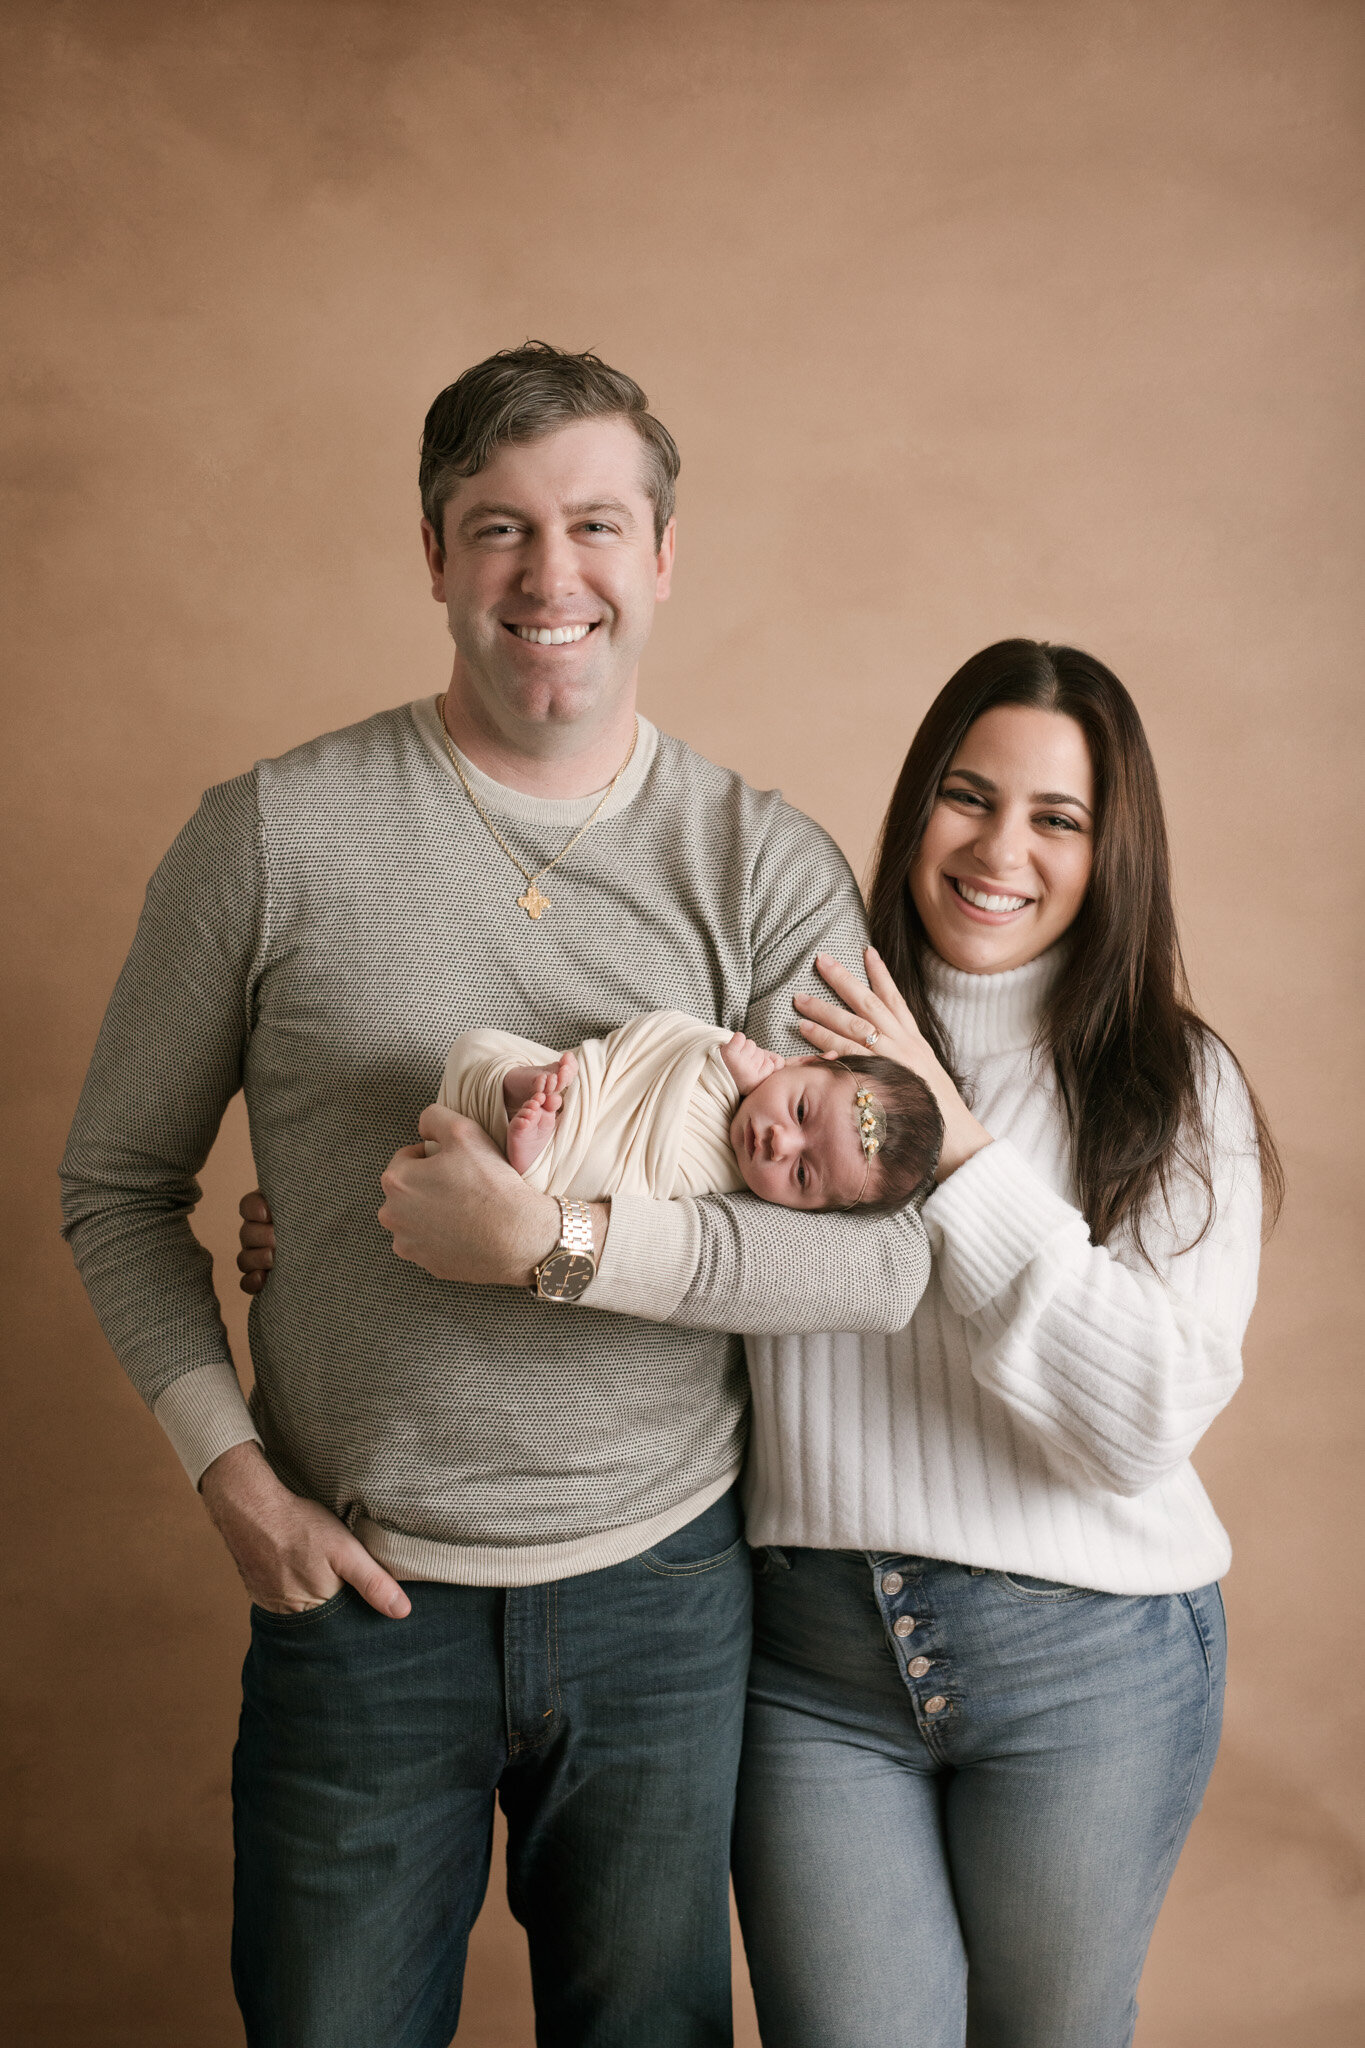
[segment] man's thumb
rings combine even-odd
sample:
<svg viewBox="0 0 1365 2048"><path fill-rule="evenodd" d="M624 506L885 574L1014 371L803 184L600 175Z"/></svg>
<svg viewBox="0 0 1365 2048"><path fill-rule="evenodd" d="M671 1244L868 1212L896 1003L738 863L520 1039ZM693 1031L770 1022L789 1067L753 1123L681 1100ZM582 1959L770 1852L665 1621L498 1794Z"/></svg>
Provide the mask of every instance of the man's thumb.
<svg viewBox="0 0 1365 2048"><path fill-rule="evenodd" d="M454 1111L434 1102L424 1109L419 1119L418 1128L420 1136L428 1142L427 1150L439 1149L440 1144L449 1140L460 1120Z"/></svg>

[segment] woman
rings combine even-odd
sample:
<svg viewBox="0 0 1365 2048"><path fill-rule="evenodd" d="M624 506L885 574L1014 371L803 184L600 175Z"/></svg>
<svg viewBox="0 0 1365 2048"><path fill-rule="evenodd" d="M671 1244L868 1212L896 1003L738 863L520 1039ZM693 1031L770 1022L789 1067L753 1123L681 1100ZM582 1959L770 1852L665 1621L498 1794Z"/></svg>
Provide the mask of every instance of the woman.
<svg viewBox="0 0 1365 2048"><path fill-rule="evenodd" d="M1279 1163L1235 1058L1188 1006L1173 913L1158 783L1136 708L1111 672L1079 651L1014 639L979 653L948 682L917 732L887 814L871 898L870 990L831 961L821 970L840 1001L798 998L805 1038L832 1058L876 1044L930 1082L946 1122L938 1185L924 1206L935 1270L916 1318L900 1336L751 1339L756 1431L748 1484L748 1534L760 1557L755 1651L736 1837L736 1885L764 2041L781 2048L1116 2048L1131 2038L1138 1980L1157 1911L1216 1754L1223 1689L1225 1632L1217 1582L1230 1553L1188 1454L1239 1383L1239 1344L1254 1298L1263 1187L1279 1195Z"/></svg>

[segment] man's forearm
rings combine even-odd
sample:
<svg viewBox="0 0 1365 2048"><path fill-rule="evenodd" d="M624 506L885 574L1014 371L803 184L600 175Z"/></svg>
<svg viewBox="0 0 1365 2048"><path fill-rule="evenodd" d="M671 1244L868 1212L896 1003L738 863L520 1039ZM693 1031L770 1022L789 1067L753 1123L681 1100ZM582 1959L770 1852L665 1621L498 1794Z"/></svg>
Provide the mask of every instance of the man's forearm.
<svg viewBox="0 0 1365 2048"><path fill-rule="evenodd" d="M259 930L261 890L254 777L242 777L209 793L153 876L133 943L104 1018L62 1166L64 1229L101 1326L134 1385L165 1427L194 1480L212 1458L255 1433L236 1382L212 1278L212 1261L188 1222L201 1193L195 1178L210 1150L226 1106L241 1084L248 982Z"/></svg>
<svg viewBox="0 0 1365 2048"><path fill-rule="evenodd" d="M638 1197L614 1197L611 1249L582 1305L687 1326L776 1336L834 1329L889 1333L906 1326L923 1293L929 1270L928 1238L917 1210L889 1214L792 1211L745 1194L661 1204Z"/></svg>

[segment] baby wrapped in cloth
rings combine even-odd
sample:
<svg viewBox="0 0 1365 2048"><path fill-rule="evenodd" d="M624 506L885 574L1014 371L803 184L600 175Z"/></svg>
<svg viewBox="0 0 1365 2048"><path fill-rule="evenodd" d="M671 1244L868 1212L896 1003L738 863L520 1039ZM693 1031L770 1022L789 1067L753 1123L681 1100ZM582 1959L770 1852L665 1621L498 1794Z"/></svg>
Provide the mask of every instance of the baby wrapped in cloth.
<svg viewBox="0 0 1365 2048"><path fill-rule="evenodd" d="M899 1207L926 1187L938 1158L943 1126L934 1098L921 1078L887 1059L863 1055L832 1063L813 1057L788 1061L735 1034L674 1010L640 1016L566 1054L498 1029L475 1030L457 1039L447 1061L439 1099L444 1106L481 1124L531 1186L550 1195L593 1202L621 1192L662 1200L749 1189L764 1199L796 1208Z"/></svg>
<svg viewBox="0 0 1365 2048"><path fill-rule="evenodd" d="M595 1201L616 1193L639 1194L662 1200L736 1190L745 1185L729 1134L742 1092L719 1053L733 1034L673 1010L643 1015L575 1049L577 1072L565 1089L553 1136L523 1178L543 1193ZM508 1120L503 1081L514 1069L556 1067L558 1051L506 1032L483 1028L457 1038L446 1064L439 1101L476 1122L506 1151Z"/></svg>

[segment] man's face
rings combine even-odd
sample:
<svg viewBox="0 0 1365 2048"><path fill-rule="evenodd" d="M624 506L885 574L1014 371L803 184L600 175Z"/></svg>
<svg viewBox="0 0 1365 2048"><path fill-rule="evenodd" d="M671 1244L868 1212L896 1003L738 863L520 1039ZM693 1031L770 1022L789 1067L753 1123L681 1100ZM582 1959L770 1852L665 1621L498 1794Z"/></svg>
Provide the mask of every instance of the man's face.
<svg viewBox="0 0 1365 2048"><path fill-rule="evenodd" d="M656 550L653 505L644 488L644 447L633 427L621 417L575 422L528 443L502 447L479 474L461 481L444 508L443 548L425 520L423 527L434 597L444 604L457 652L452 688L469 716L523 747L550 749L556 728L607 724L633 687L656 603L668 597L673 556L673 522Z"/></svg>

